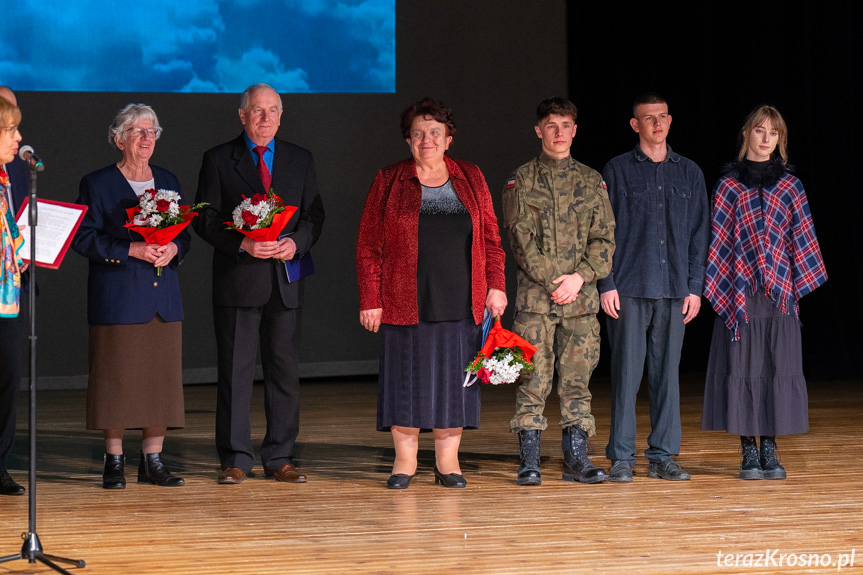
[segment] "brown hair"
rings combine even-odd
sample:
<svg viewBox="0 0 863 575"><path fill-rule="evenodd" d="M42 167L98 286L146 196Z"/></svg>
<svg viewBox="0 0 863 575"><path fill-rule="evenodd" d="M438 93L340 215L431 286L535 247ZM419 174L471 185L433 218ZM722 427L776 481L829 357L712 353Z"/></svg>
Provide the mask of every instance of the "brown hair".
<svg viewBox="0 0 863 575"><path fill-rule="evenodd" d="M739 137L741 143L737 161L742 161L746 155L752 130L764 124L765 120L769 119L773 127L778 133L778 138L777 149L781 158L783 163L788 163L787 142L787 126L781 114L775 107L767 105L761 105L752 111L747 117Z"/></svg>
<svg viewBox="0 0 863 575"><path fill-rule="evenodd" d="M537 107L536 118L537 126L544 119L553 114L563 116L570 116L575 123L577 116L577 108L570 100L560 97L551 97L542 101Z"/></svg>
<svg viewBox="0 0 863 575"><path fill-rule="evenodd" d="M643 92L634 99L632 106L632 110L633 118L638 119L637 110L639 106L651 104L668 104L665 98L656 92Z"/></svg>
<svg viewBox="0 0 863 575"><path fill-rule="evenodd" d="M414 119L419 116L424 118L429 117L438 122L446 126L447 136L455 136L456 129L452 109L446 106L440 101L432 98L426 97L405 109L401 115L401 127L403 138L410 139L410 132Z"/></svg>

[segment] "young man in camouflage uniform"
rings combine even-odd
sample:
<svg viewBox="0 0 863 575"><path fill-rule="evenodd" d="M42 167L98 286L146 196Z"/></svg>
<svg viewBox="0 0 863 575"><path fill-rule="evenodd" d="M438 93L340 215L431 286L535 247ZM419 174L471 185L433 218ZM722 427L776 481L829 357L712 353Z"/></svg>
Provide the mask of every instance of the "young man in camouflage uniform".
<svg viewBox="0 0 863 575"><path fill-rule="evenodd" d="M599 327L596 315L600 304L595 280L606 276L611 269L614 246L614 220L604 183L599 173L576 161L569 154L576 128L577 108L568 100L555 97L541 102L537 110L536 134L542 141L542 154L517 169L507 182L503 194L504 223L519 270L514 331L537 347L533 360L536 368L518 388L516 413L510 423L511 431L519 435L521 461L517 482L520 486L541 484L540 459L540 435L548 425L543 413L556 368L563 426L564 480L597 483L607 480L606 472L593 466L587 455L587 437L595 435L595 424L590 408L589 380L599 356Z"/></svg>

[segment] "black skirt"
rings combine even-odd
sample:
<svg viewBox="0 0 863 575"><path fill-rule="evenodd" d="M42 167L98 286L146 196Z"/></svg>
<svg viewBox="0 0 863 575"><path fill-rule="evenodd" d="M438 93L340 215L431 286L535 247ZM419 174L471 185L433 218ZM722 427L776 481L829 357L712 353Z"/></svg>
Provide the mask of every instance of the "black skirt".
<svg viewBox="0 0 863 575"><path fill-rule="evenodd" d="M806 384L802 368L801 334L798 319L794 314L782 314L762 292L746 296L746 307L749 323L741 323L740 340L732 343L732 333L717 316L714 327L709 358L704 398L702 430L726 430L730 433L747 436L772 436L808 432L808 401Z"/></svg>
<svg viewBox="0 0 863 575"><path fill-rule="evenodd" d="M426 322L407 326L383 324L381 328L381 339L377 427L378 431L389 431L392 426L419 428L423 431L460 427L468 429L478 429L480 417L480 382L464 389L465 367L472 361L479 350L481 326L475 324L473 318L458 321Z"/></svg>

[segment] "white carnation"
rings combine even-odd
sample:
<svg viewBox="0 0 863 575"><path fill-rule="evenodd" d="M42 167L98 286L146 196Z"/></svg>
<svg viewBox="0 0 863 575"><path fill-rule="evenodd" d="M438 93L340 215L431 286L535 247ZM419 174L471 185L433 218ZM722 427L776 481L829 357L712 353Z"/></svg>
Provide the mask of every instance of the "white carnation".
<svg viewBox="0 0 863 575"><path fill-rule="evenodd" d="M514 383L522 370L522 365L518 363L513 363L514 357L509 353L501 359L497 359L493 357L484 360L483 365L485 368L492 372L489 383L494 385Z"/></svg>
<svg viewBox="0 0 863 575"><path fill-rule="evenodd" d="M180 214L180 208L179 204L181 197L176 191L160 189L156 191L148 191L140 196L138 206L141 213L132 220L137 225L143 225L151 227L156 227L163 222L164 218L177 218ZM157 202L160 200L166 200L170 203L168 209L164 216L157 210Z"/></svg>

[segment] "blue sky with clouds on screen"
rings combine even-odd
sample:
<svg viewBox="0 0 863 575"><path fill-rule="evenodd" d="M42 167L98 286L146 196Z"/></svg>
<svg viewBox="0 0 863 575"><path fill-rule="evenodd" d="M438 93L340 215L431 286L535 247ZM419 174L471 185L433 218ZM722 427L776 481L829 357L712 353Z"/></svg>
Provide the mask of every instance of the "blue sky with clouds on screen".
<svg viewBox="0 0 863 575"><path fill-rule="evenodd" d="M4 8L4 32L0 36L0 82L17 90L150 92L240 92L252 83L266 82L281 92L395 92L395 0L155 0L124 2L105 0L20 0Z"/></svg>

